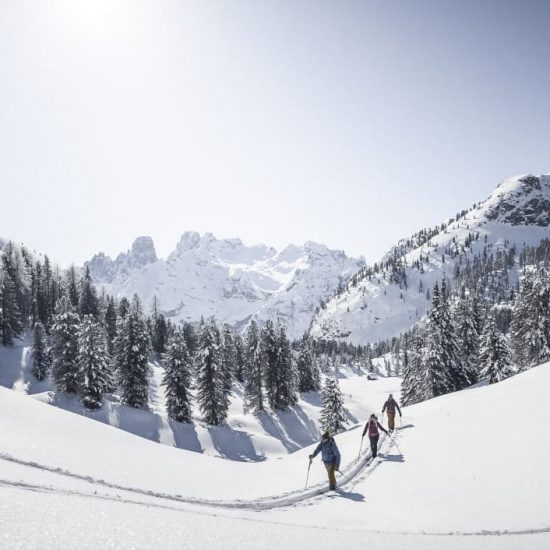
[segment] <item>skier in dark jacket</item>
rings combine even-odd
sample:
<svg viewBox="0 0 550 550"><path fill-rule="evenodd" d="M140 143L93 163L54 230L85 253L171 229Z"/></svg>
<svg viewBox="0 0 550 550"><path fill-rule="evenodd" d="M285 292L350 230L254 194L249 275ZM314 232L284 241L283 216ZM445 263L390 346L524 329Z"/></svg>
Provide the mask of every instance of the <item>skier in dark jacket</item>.
<svg viewBox="0 0 550 550"><path fill-rule="evenodd" d="M394 398L392 394L390 394L388 400L384 403L382 411L382 416L387 410L389 433L393 432L395 428L395 415L397 409L401 418L402 414L400 408L397 402Z"/></svg>
<svg viewBox="0 0 550 550"><path fill-rule="evenodd" d="M330 490L336 490L336 483L335 472L339 471L341 455L334 440L326 430L322 435L321 441L313 453L309 457L310 461L321 452L323 462L326 468L328 474Z"/></svg>
<svg viewBox="0 0 550 550"><path fill-rule="evenodd" d="M377 418L375 414L371 414L369 420L365 426L362 436L363 437L368 433L371 449L372 456L373 460L377 456L378 444L380 434L379 430L381 430L385 433L388 434L384 427L379 423Z"/></svg>

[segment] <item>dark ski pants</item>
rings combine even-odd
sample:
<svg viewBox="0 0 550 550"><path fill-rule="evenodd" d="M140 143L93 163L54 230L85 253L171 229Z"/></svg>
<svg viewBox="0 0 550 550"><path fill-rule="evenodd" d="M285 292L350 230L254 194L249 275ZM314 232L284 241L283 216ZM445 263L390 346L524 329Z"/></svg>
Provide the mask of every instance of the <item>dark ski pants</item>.
<svg viewBox="0 0 550 550"><path fill-rule="evenodd" d="M337 466L333 463L324 463L328 474L329 482L329 486L330 490L336 490L335 466Z"/></svg>
<svg viewBox="0 0 550 550"><path fill-rule="evenodd" d="M371 451L373 459L376 458L377 454L378 447L379 435L374 435L376 436L369 436Z"/></svg>
<svg viewBox="0 0 550 550"><path fill-rule="evenodd" d="M395 418L396 412L395 410L391 411L389 410L387 411L388 421L388 426L390 431L393 431L395 428Z"/></svg>

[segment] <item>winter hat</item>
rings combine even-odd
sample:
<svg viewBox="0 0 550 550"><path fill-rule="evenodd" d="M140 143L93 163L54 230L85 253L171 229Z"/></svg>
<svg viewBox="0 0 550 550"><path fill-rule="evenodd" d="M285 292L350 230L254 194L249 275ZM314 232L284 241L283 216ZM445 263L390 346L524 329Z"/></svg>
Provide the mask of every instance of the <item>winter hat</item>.
<svg viewBox="0 0 550 550"><path fill-rule="evenodd" d="M329 439L330 435L327 429L322 435L322 439Z"/></svg>

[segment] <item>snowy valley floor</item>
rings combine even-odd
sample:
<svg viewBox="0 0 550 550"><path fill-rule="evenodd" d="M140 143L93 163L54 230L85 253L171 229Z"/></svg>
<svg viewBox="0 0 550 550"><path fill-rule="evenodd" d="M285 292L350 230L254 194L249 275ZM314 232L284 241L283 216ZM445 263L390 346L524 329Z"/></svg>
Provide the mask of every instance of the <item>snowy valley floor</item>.
<svg viewBox="0 0 550 550"><path fill-rule="evenodd" d="M550 412L546 389L550 386L550 363L498 384L467 390L404 409L403 427L394 438L382 441L382 456L372 463L366 446L358 459L361 423L336 438L343 455L341 489L334 497L321 492L326 489L325 471L318 458L313 464L308 491L304 487L310 445L290 454L275 453L258 461L233 461L163 445L65 410L16 391L0 388L0 548L229 548L250 549L291 548L464 549L550 549L550 427L543 422ZM383 395L392 389L395 378L369 382L363 377L349 376L341 380L343 391L349 395L358 421L363 422L370 409L379 407Z"/></svg>

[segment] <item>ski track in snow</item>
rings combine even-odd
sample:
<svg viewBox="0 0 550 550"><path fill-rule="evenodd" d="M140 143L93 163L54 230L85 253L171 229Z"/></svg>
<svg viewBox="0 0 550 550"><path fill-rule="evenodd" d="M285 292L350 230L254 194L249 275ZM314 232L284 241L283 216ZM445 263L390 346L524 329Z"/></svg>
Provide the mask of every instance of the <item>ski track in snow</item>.
<svg viewBox="0 0 550 550"><path fill-rule="evenodd" d="M259 512L277 508L289 507L312 500L312 504L320 501L320 496L328 492L326 486L317 485L308 489L278 496L251 500L221 501L198 499L124 486L57 468L17 458L5 453L0 453L0 460L83 481L88 483L123 492L171 502L173 505L151 501L145 501L118 495L101 494L71 489L63 489L53 486L44 485L0 479L0 486L22 490L84 498L89 498L201 515L220 517L218 512L184 508L177 505L182 504L211 508ZM293 523L239 515L234 518L241 520L272 525L298 527L336 531L376 534L417 536L458 536L462 537L479 536L533 535L550 533L550 526L538 528L530 528L511 530L492 530L439 532L433 531L380 530L345 528L312 524ZM345 474L341 477L340 488L348 486L351 493L357 484L367 479L384 461L373 460L370 450L356 460ZM384 454L397 445L397 437L386 436L380 450Z"/></svg>
<svg viewBox="0 0 550 550"><path fill-rule="evenodd" d="M291 506L324 494L329 491L325 483L316 485L308 489L273 497L268 497L250 500L220 501L187 497L120 485L103 480L72 472L59 468L20 459L9 454L0 452L0 459L20 465L56 474L112 489L188 504L228 509L235 509L259 511ZM362 473L365 467L373 464L373 468L377 467L379 463L373 462L370 450L365 452L353 462L348 470L340 479L340 486L343 487L352 482ZM390 442L387 451L393 446L393 441L390 437ZM0 483L11 484L9 481L0 479Z"/></svg>

